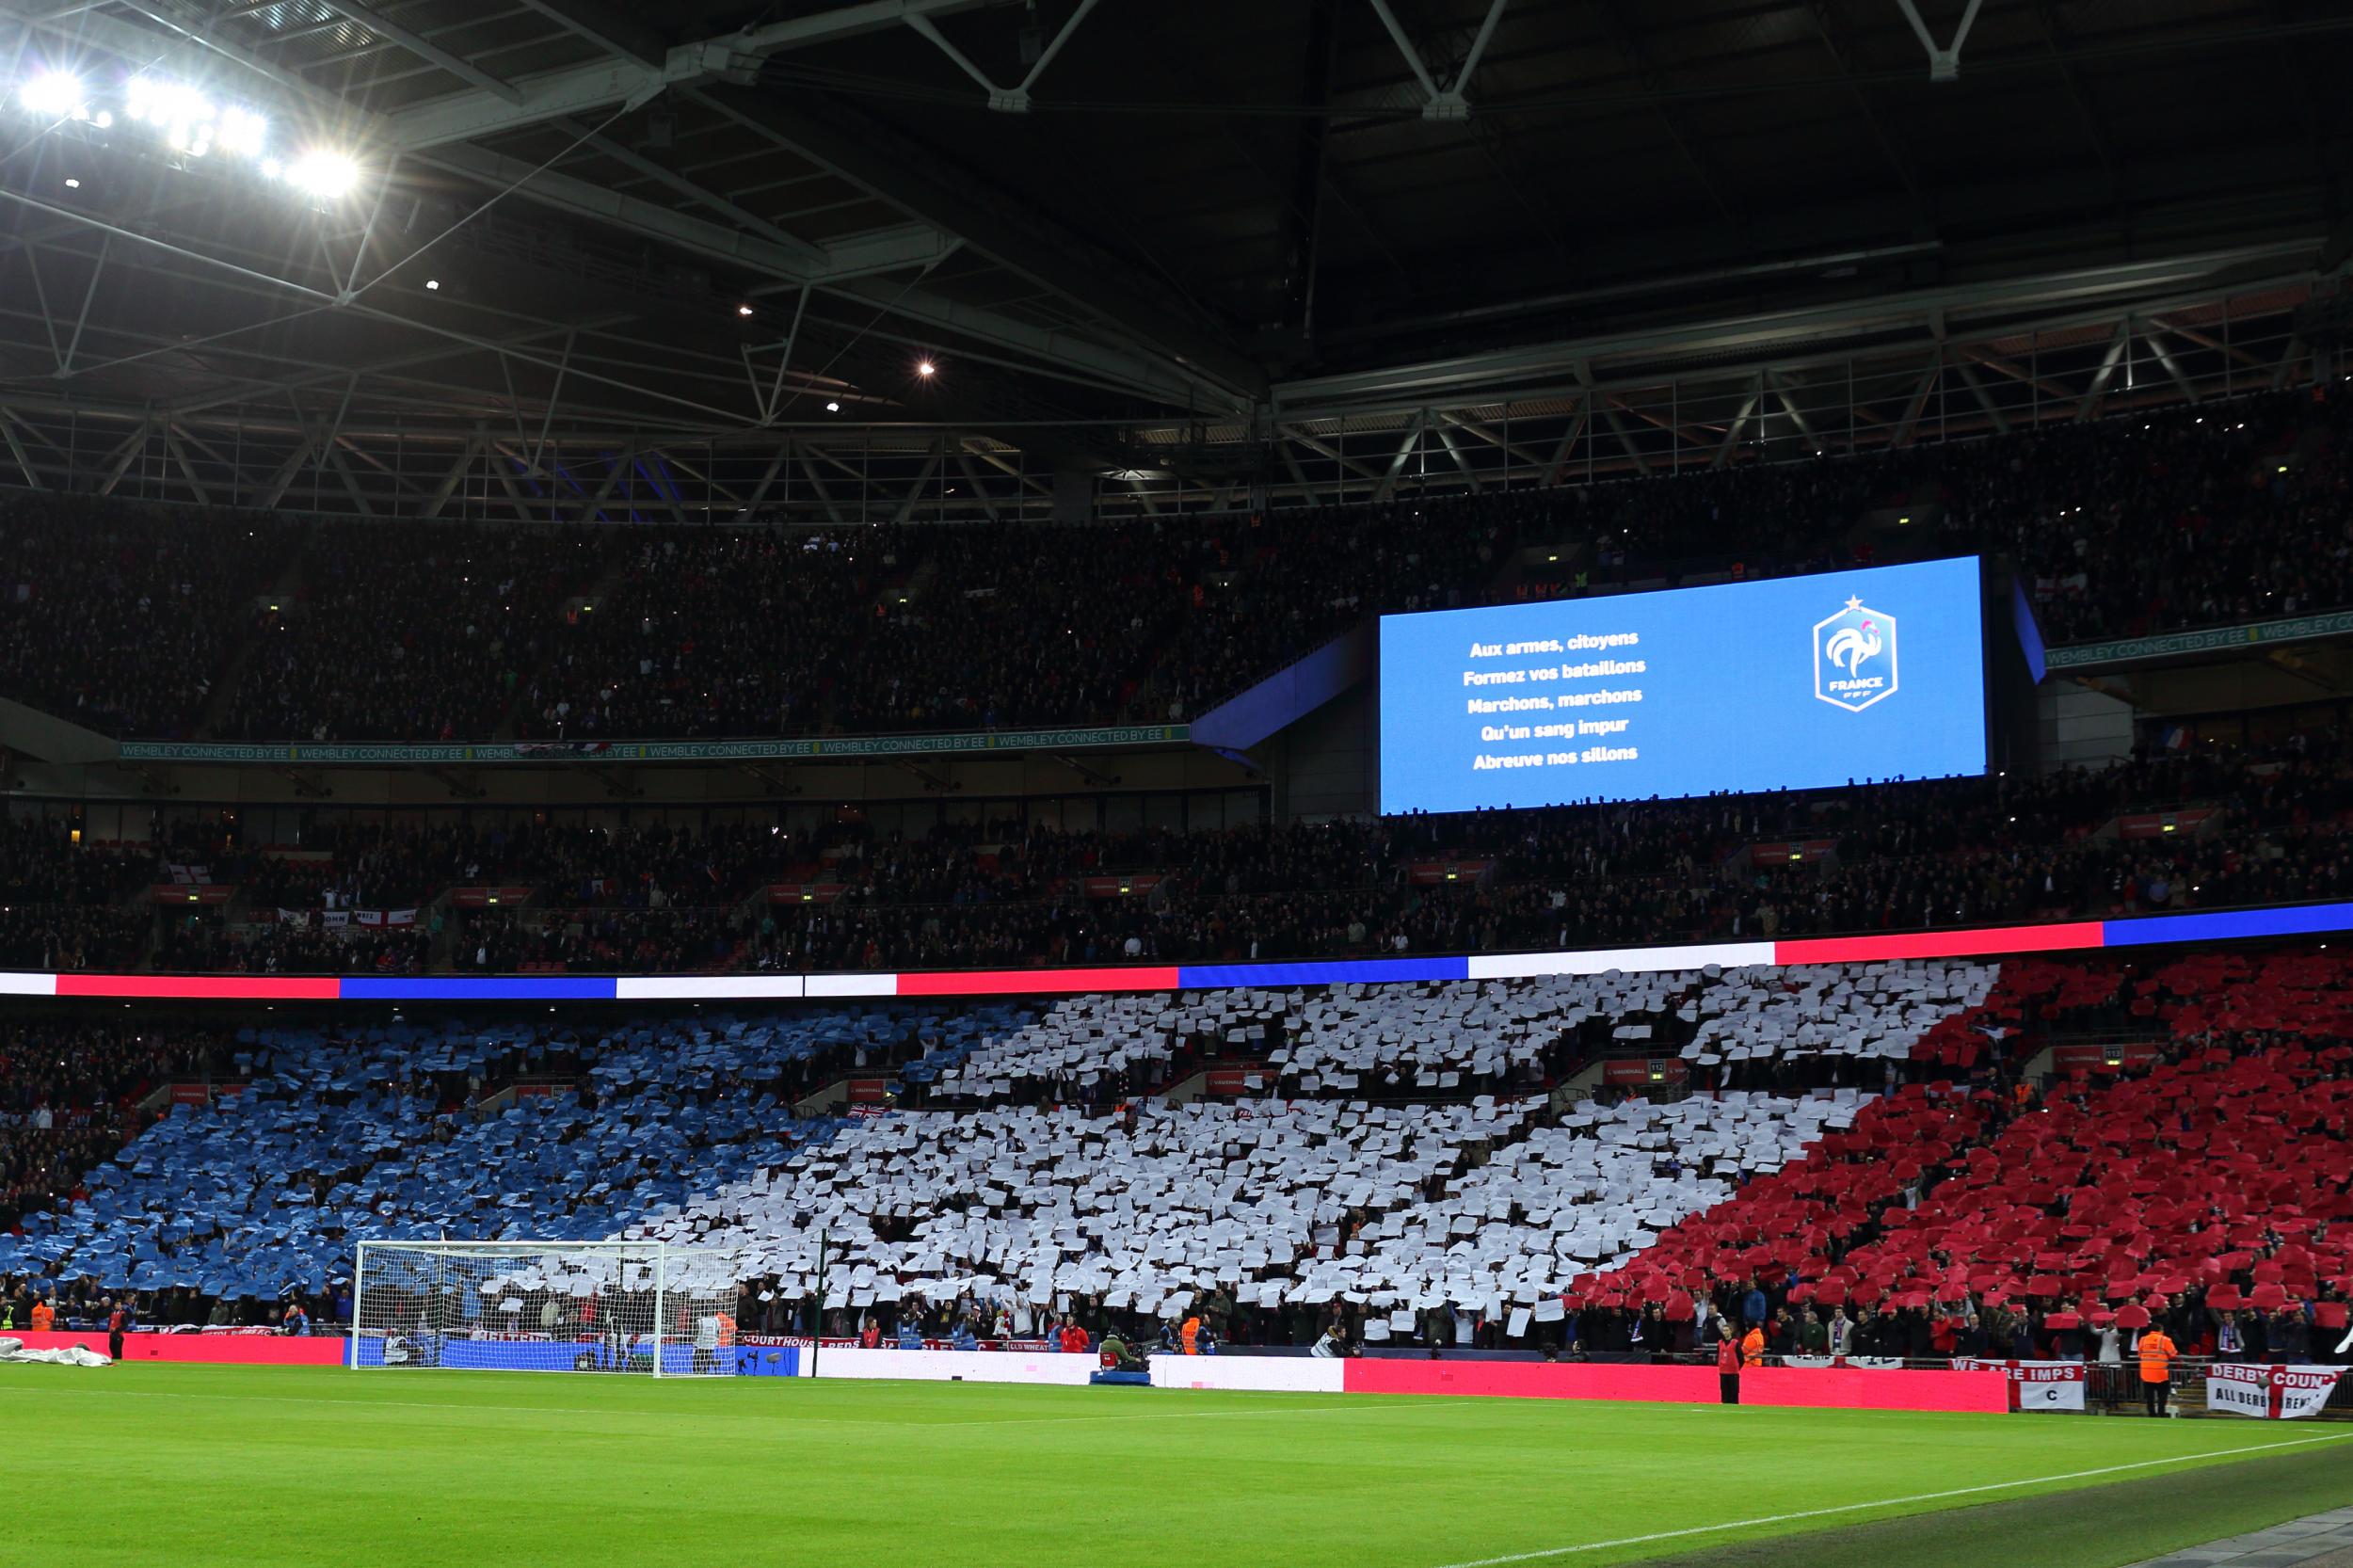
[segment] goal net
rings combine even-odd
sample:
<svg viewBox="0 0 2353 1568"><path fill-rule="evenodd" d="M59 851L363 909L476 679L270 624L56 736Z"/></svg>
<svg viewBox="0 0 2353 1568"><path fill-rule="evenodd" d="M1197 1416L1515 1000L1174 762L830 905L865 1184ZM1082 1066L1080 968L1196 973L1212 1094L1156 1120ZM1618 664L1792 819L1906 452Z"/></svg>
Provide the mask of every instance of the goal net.
<svg viewBox="0 0 2353 1568"><path fill-rule="evenodd" d="M360 1241L357 1249L350 1366L360 1368L443 1368L573 1371L666 1376L728 1376L736 1373L737 1255L648 1242L507 1241Z"/></svg>

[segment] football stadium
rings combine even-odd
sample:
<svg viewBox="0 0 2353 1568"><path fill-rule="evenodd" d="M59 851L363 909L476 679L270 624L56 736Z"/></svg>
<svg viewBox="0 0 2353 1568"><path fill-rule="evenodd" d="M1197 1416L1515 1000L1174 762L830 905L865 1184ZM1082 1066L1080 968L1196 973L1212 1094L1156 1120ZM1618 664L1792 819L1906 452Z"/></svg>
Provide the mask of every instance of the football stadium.
<svg viewBox="0 0 2353 1568"><path fill-rule="evenodd" d="M14 1439L0 1564L481 1568L720 1561L782 1568L2343 1568L2353 1560L2353 8L2301 0L0 0L0 1422Z"/></svg>

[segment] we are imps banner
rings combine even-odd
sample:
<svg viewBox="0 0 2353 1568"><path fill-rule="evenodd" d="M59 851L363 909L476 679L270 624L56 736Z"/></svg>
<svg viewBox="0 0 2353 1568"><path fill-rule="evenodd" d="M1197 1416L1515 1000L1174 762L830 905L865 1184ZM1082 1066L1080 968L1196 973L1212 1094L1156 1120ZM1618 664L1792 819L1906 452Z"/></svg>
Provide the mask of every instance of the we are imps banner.
<svg viewBox="0 0 2353 1568"><path fill-rule="evenodd" d="M2211 1411L2274 1419L2292 1419L2314 1416L2327 1404L2345 1368L2328 1367L2217 1363L2209 1367L2206 1376L2206 1403Z"/></svg>
<svg viewBox="0 0 2353 1568"><path fill-rule="evenodd" d="M2009 1408L2014 1411L2083 1411L2086 1407L2087 1368L2080 1362L2002 1360L1963 1358L1954 1361L1955 1369L2002 1371L2009 1381Z"/></svg>

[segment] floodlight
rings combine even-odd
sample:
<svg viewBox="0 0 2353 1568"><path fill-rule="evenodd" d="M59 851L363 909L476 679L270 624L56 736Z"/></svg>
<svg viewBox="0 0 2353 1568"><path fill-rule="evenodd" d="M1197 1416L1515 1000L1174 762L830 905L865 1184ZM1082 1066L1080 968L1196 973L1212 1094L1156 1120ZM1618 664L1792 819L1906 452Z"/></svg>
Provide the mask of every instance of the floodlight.
<svg viewBox="0 0 2353 1568"><path fill-rule="evenodd" d="M841 409L839 401L828 401L825 407L826 412L837 413Z"/></svg>
<svg viewBox="0 0 2353 1568"><path fill-rule="evenodd" d="M254 111L238 107L229 107L222 110L214 132L215 141L225 150L248 156L260 156L266 142L268 124L265 117Z"/></svg>
<svg viewBox="0 0 2353 1568"><path fill-rule="evenodd" d="M919 362L916 373L922 377L932 377L936 373L936 365L927 359Z"/></svg>
<svg viewBox="0 0 2353 1568"><path fill-rule="evenodd" d="M289 184L308 194L326 200L339 199L351 191L360 179L360 168L349 156L327 150L312 150L299 154L285 168L285 177Z"/></svg>
<svg viewBox="0 0 2353 1568"><path fill-rule="evenodd" d="M33 114L60 119L80 118L87 114L87 91L80 78L72 72L52 70L26 80L18 89L21 107Z"/></svg>

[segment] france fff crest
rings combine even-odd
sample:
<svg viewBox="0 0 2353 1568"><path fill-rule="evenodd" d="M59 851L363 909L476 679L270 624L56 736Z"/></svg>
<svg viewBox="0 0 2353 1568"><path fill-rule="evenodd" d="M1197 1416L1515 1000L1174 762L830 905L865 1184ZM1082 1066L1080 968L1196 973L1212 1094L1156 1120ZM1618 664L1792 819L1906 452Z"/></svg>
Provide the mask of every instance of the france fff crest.
<svg viewBox="0 0 2353 1568"><path fill-rule="evenodd" d="M1897 622L1893 616L1862 605L1858 598L1849 596L1843 610L1815 624L1813 634L1815 694L1819 700L1857 712L1892 695L1897 690Z"/></svg>

